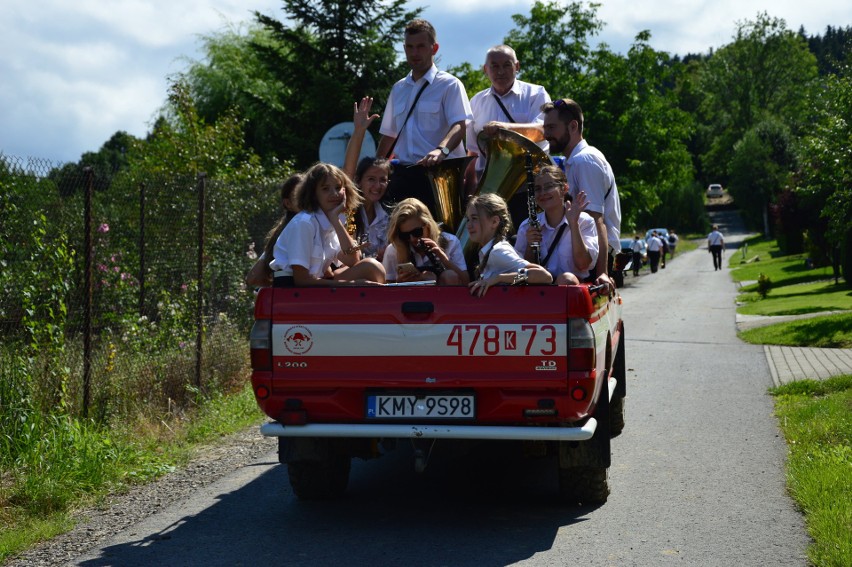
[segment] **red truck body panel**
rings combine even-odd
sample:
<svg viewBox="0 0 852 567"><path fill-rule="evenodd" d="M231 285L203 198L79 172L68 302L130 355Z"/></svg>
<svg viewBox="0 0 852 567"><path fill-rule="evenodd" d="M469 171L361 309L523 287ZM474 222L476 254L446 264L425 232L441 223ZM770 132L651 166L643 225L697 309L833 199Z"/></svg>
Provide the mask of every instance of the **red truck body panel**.
<svg viewBox="0 0 852 567"><path fill-rule="evenodd" d="M573 425L590 416L608 375L621 332L621 299L590 294L588 286L497 286L483 298L472 297L466 287L387 286L377 287L307 288L267 288L259 291L255 307L255 320L270 322L268 352L253 351L253 384L260 408L275 421L286 421L288 411L298 409L308 424L388 422L402 418L376 419L377 399L391 405L391 397L448 395L442 403L474 403L475 411L452 421L473 425ZM408 417L405 423L436 423L447 418ZM469 401L453 401L453 396L467 396Z"/></svg>

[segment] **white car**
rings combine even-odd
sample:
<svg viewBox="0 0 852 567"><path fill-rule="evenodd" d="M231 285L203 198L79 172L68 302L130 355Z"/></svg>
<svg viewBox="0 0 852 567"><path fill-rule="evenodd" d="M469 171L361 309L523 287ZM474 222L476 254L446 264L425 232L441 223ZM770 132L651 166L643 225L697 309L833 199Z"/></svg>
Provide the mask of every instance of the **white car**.
<svg viewBox="0 0 852 567"><path fill-rule="evenodd" d="M707 189L707 194L706 192L708 198L717 198L723 196L723 187L719 184L710 184Z"/></svg>

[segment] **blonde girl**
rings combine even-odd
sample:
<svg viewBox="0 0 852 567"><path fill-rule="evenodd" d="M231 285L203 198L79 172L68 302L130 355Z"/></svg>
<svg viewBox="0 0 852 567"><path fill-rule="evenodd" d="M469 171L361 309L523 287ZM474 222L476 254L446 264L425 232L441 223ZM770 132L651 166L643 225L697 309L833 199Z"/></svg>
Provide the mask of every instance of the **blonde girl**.
<svg viewBox="0 0 852 567"><path fill-rule="evenodd" d="M482 194L474 197L470 200L466 210L467 226L470 241L480 245L479 262L476 272L478 278L469 284L471 294L480 297L487 293L488 288L496 284L548 284L553 282L551 274L541 266L528 262L520 256L506 239L512 227L511 220L506 202L503 198L495 194Z"/></svg>
<svg viewBox="0 0 852 567"><path fill-rule="evenodd" d="M424 203L414 198L408 198L397 204L390 218L388 230L388 246L384 256L383 263L388 279L403 282L435 280L442 285L465 285L470 281L460 241L452 234L440 231L439 227ZM407 271L399 267L408 264L413 264L414 269Z"/></svg>
<svg viewBox="0 0 852 567"><path fill-rule="evenodd" d="M380 284L385 282L384 269L378 261L372 258L362 259L356 244L344 226L343 215L359 206L362 200L355 185L342 170L331 164L317 163L305 172L303 181L297 189L295 196L297 206L300 210L287 225L275 243L270 267L275 274L274 286L327 286Z"/></svg>

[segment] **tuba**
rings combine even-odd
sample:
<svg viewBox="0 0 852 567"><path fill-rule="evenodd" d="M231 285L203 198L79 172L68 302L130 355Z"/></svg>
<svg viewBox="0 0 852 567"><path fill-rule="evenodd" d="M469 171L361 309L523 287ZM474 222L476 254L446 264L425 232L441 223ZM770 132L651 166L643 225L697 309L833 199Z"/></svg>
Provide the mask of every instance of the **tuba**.
<svg viewBox="0 0 852 567"><path fill-rule="evenodd" d="M451 232L459 226L464 215L463 188L465 171L473 156L468 157L445 159L440 164L425 168L432 189L435 206L436 220L444 225L446 231Z"/></svg>
<svg viewBox="0 0 852 567"><path fill-rule="evenodd" d="M477 138L477 143L483 155L487 156L486 167L473 195L492 193L498 194L508 203L514 226L529 216L526 194L516 207L513 198L518 190L527 180L527 154L531 159L532 169L536 172L544 166L554 164L550 156L528 138L516 132L500 128L495 135L488 137L481 131ZM456 233L462 244L463 248L467 248L468 235L465 229L466 221L462 220Z"/></svg>

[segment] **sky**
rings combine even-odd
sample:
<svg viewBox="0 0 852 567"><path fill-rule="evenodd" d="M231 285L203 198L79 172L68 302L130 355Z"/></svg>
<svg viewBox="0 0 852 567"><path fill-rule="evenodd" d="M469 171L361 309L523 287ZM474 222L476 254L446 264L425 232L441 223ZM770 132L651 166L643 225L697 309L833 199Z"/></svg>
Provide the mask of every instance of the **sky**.
<svg viewBox="0 0 852 567"><path fill-rule="evenodd" d="M283 0L5 0L0 32L0 154L23 159L33 158L59 162L78 161L84 152L97 151L117 130L139 137L145 137L165 100L169 76L186 70L191 60L201 60L201 37L250 22L254 10L283 21ZM809 35L823 34L827 26L844 27L852 25L852 4L847 0L774 0L597 0L601 5L597 12L605 27L592 41L593 45L603 41L613 50L624 54L639 31L651 30L651 47L674 54L704 53L730 43L738 22L755 19L760 11L785 20L791 31L803 26ZM422 15L437 28L441 68L466 61L479 66L488 47L499 43L513 27L511 14L528 14L534 0L426 0L408 3L409 7L427 6Z"/></svg>

